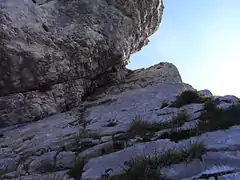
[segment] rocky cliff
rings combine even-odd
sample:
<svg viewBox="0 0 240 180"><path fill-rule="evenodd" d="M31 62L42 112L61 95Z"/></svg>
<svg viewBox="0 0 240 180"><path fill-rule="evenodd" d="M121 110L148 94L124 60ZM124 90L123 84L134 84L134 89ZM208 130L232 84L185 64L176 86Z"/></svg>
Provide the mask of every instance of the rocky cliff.
<svg viewBox="0 0 240 180"><path fill-rule="evenodd" d="M130 55L135 52L140 50L148 42L148 38L157 28L161 20L163 9L163 4L161 0L126 1L120 0L28 0L24 1L10 0L1 0L0 5L0 83L0 105L1 109L0 126L6 126L40 119L47 116L68 110L81 104L85 96L94 91L96 87L118 81L125 77L128 72L125 67Z"/></svg>
<svg viewBox="0 0 240 180"><path fill-rule="evenodd" d="M240 179L240 125L240 99L231 95L221 97L215 96L208 90L198 91L191 86L183 82L177 69L172 63L162 62L148 68L131 71L125 68L131 54L141 49L148 42L148 38L158 27L161 21L163 10L163 2L159 0L28 0L21 1L14 0L0 0L0 179L7 180L13 179L20 180L152 180L206 179Z"/></svg>

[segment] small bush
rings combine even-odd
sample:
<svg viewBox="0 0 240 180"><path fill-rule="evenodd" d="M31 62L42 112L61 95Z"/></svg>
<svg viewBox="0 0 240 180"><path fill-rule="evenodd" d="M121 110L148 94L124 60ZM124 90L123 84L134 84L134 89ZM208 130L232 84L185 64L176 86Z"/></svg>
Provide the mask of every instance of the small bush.
<svg viewBox="0 0 240 180"><path fill-rule="evenodd" d="M202 142L197 142L199 143L194 143L190 144L190 146L186 152L187 154L185 155L189 157L186 159L188 163L189 162L192 161L194 159L200 159L202 162L202 156L206 151L206 144Z"/></svg>
<svg viewBox="0 0 240 180"><path fill-rule="evenodd" d="M140 136L140 137L139 141L144 142L152 141L151 140L154 135L156 131L157 133L158 131L171 128L171 129L179 127L189 120L189 118L185 111L181 111L175 117L174 116L170 122L163 122L165 123L159 122L148 122L143 119L138 117L134 119L134 120L130 126L130 128L128 132L128 136L131 137Z"/></svg>
<svg viewBox="0 0 240 180"><path fill-rule="evenodd" d="M140 135L140 141L145 141L143 142L151 141L152 136L153 138L154 133L158 131L166 128L166 125L170 125L165 123L165 124L157 122L148 122L146 121L142 118L138 116L132 122L129 129L127 133L129 138L132 138L138 135L139 137Z"/></svg>
<svg viewBox="0 0 240 180"><path fill-rule="evenodd" d="M206 105L206 109L207 108L205 113L203 113L200 119L202 120L200 124L199 125L199 129L203 132L207 132L224 129L228 129L230 127L236 125L240 125L240 104L238 105L234 105L231 107L225 110L219 109L212 103L213 104L209 103L211 104Z"/></svg>
<svg viewBox="0 0 240 180"><path fill-rule="evenodd" d="M178 142L180 140L187 139L194 136L198 136L202 134L202 133L214 131L218 130L227 129L232 126L236 125L240 125L240 103L239 105L235 105L225 110L219 109L215 103L216 102L209 101L205 103L205 112L201 115L200 120L196 129L187 130L181 131L175 131L173 130L169 132L166 132L159 137L157 138L160 139L169 139L172 141Z"/></svg>
<svg viewBox="0 0 240 180"><path fill-rule="evenodd" d="M204 143L200 142L195 142L197 143L190 144L189 148L185 150L180 150L180 151L172 149L165 152L166 153L160 154L156 153L152 155L146 155L138 157L135 158L127 162L125 162L125 165L128 166L123 175L121 175L119 179L122 180L150 180L148 179L155 180L160 180L165 178L164 174L161 173L161 168L174 164L176 164L182 162L182 161L189 162L194 159L199 158L197 159L202 159L202 155L204 154L206 150L206 146Z"/></svg>
<svg viewBox="0 0 240 180"><path fill-rule="evenodd" d="M111 146L107 148L103 148L102 151L102 155L108 154L121 150L125 148L127 143L123 140L118 138L119 137L114 137L117 135L113 134L112 137L112 146Z"/></svg>
<svg viewBox="0 0 240 180"><path fill-rule="evenodd" d="M200 134L198 130L189 130L177 131L171 130L173 131L163 133L158 139L170 139L172 141L177 142L184 139L187 139L194 136L198 136Z"/></svg>
<svg viewBox="0 0 240 180"><path fill-rule="evenodd" d="M108 121L108 125L107 123L106 127L113 127L117 125L118 124L117 120L113 119L109 119Z"/></svg>
<svg viewBox="0 0 240 180"><path fill-rule="evenodd" d="M173 117L173 118L170 123L171 123L171 127L169 128L176 128L182 126L184 123L189 121L189 117L187 113L184 111L179 112L176 116Z"/></svg>
<svg viewBox="0 0 240 180"><path fill-rule="evenodd" d="M198 92L197 91L187 90L188 91L184 91L181 93L176 97L176 101L171 104L170 107L174 107L179 108L185 105L193 103L203 103L205 99L203 98L205 97L200 96Z"/></svg>
<svg viewBox="0 0 240 180"><path fill-rule="evenodd" d="M75 164L68 172L69 176L73 178L77 179L81 178L82 172L83 174L84 165L86 164L87 160L87 158L86 157L82 157L78 159Z"/></svg>
<svg viewBox="0 0 240 180"><path fill-rule="evenodd" d="M168 106L168 103L165 101L163 101L163 102L160 109L162 109Z"/></svg>
<svg viewBox="0 0 240 180"><path fill-rule="evenodd" d="M97 134L92 132L85 129L81 129L83 130L78 130L80 131L76 133L75 137L75 141L73 145L73 146L77 152L81 152L95 145L95 144L88 140L85 139L87 138L100 139L100 136Z"/></svg>
<svg viewBox="0 0 240 180"><path fill-rule="evenodd" d="M113 147L114 151L117 151L125 148L125 142L122 140L118 140L116 137L115 139L115 135L112 135Z"/></svg>

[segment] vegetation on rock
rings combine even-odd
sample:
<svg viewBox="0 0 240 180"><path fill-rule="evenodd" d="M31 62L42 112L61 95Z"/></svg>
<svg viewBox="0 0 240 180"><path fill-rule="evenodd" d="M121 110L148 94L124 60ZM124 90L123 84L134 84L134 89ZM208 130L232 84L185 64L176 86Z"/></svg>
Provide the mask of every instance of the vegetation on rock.
<svg viewBox="0 0 240 180"><path fill-rule="evenodd" d="M189 148L184 150L180 150L172 149L167 151L163 153L157 153L149 155L140 156L133 159L127 162L125 162L125 166L129 168L125 168L125 172L119 178L119 180L157 180L161 179L164 180L165 178L164 174L162 173L161 172L161 168L167 167L167 166L185 161L185 162L189 162L193 160L194 159L202 159L202 155L205 153L206 149L206 145L202 142L197 142L190 144Z"/></svg>
<svg viewBox="0 0 240 180"><path fill-rule="evenodd" d="M170 107L174 107L179 108L185 105L193 103L203 103L206 99L206 98L200 95L197 91L187 90L185 91L184 91L177 96L175 101L170 105Z"/></svg>

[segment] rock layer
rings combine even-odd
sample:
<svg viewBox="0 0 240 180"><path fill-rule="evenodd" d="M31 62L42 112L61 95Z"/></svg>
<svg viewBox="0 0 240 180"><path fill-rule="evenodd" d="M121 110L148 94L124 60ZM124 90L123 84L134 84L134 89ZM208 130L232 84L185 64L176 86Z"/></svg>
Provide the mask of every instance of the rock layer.
<svg viewBox="0 0 240 180"><path fill-rule="evenodd" d="M140 50L148 42L148 38L157 28L161 21L163 9L163 2L159 0L128 1L118 0L72 0L68 1L64 0L27 0L22 2L15 0L1 0L0 5L0 101L1 110L0 127L16 123L20 121L30 121L59 112L64 111L71 107L79 105L86 94L93 91L95 87L117 80L121 80L127 73L125 66L129 58L130 54ZM13 121L9 123L2 122L9 118ZM19 116L12 115L17 113ZM7 108L4 107L8 104Z"/></svg>

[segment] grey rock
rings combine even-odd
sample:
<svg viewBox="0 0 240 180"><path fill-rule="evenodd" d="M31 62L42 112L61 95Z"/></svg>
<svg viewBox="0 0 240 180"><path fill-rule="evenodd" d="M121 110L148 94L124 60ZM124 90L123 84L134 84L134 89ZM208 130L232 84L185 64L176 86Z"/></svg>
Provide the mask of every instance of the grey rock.
<svg viewBox="0 0 240 180"><path fill-rule="evenodd" d="M124 132L128 130L131 123L136 117L136 116L140 116L144 119L150 122L164 122L172 120L172 115L162 117L157 115L162 112L161 108L161 102L166 99L170 100L175 98L176 95L186 87L182 84L167 84L158 84L154 86L147 87L140 89L131 90L121 93L117 95L111 95L118 100L108 104L104 104L96 107L90 108L89 107L85 113L87 122L91 120L91 123L88 128L93 131L97 131L100 135L106 135L113 134L120 131ZM113 127L105 127L109 119L113 119L117 120L118 124ZM121 111L122 107L126 109L125 111ZM172 110L177 112L177 109Z"/></svg>
<svg viewBox="0 0 240 180"><path fill-rule="evenodd" d="M106 169L112 168L114 170L110 172L110 176L118 175L122 173L123 172L124 162L128 161L132 158L136 157L145 153L148 154L158 152L160 152L164 150L167 150L174 147L175 143L170 142L169 140L158 140L160 141L156 141L147 143L143 143L135 145L131 147L126 148L120 151L110 154L91 159L87 162L84 167L84 171L82 175L82 180L93 179L100 179L102 174L104 174Z"/></svg>
<svg viewBox="0 0 240 180"><path fill-rule="evenodd" d="M56 151L52 152L46 153L37 158L30 163L28 170L30 173L33 172L42 172L42 173L46 172L50 172L54 170L55 166L55 158L57 154L57 152Z"/></svg>
<svg viewBox="0 0 240 180"><path fill-rule="evenodd" d="M209 151L227 151L225 152L208 152L204 157L204 162L205 167L212 167L216 165L222 166L226 165L234 169L239 169L239 151L240 143L238 139L240 135L239 126L235 126L225 131L220 131L205 133L200 136L181 141L179 143L175 143L168 140L161 140L145 143L136 144L131 147L126 148L120 151L107 155L91 159L87 163L84 168L85 172L81 175L83 179L96 179L100 178L102 174L104 174L105 170L111 167L114 171L109 174L112 176L122 173L122 167L125 161L127 161L139 155L143 155L143 151L146 154L150 154L157 151L163 153L170 148L174 147L178 149L183 149L188 147L189 143L198 142L205 142ZM199 162L194 162L196 163L193 167L197 171L190 172L186 171L186 175L193 176L199 172ZM181 167L178 172L176 168L175 173L181 173ZM228 150L234 150L237 152L228 152Z"/></svg>
<svg viewBox="0 0 240 180"><path fill-rule="evenodd" d="M161 21L163 10L163 0L124 1L120 0L73 0L69 1L49 0L26 0L22 2L14 0L0 0L0 6L0 109L0 179L39 180L45 179L60 180L73 180L68 176L69 169L75 166L76 160L80 157L88 157L82 176L83 180L94 180L101 179L101 175L109 168L113 169L109 176L119 175L123 172L124 163L132 158L146 154L150 155L157 152L164 153L170 149L186 149L190 143L202 141L206 143L206 153L202 156L203 162L196 159L188 164L182 163L172 165L163 169L170 179L200 179L213 178L213 174L219 173L219 179L235 179L239 177L240 147L240 126L233 126L228 129L204 133L199 136L173 142L168 139L157 139L165 132L192 130L196 129L201 114L204 110L204 104L191 104L178 108L162 107L163 102L172 103L179 93L185 90L195 90L192 86L183 82L177 67L170 63L162 62L145 69L129 70L125 68L131 54L139 50L148 43L148 38L157 28ZM139 142L137 136L126 140L123 148L115 149L112 137L123 136L127 135L130 125L134 119L139 118L148 122L170 123L175 115L184 110L189 117L188 121L173 129L164 129L155 133L150 142ZM210 97L218 102L218 107L224 109L239 103L239 98L232 95L214 97L211 92L207 89L198 92L206 97ZM117 123L113 126L106 126L110 119Z"/></svg>
<svg viewBox="0 0 240 180"><path fill-rule="evenodd" d="M219 177L219 180L236 180L240 179L240 172L236 172L238 173L233 173L225 175Z"/></svg>
<svg viewBox="0 0 240 180"><path fill-rule="evenodd" d="M56 160L56 166L57 168L61 168L65 169L73 167L75 162L76 156L74 152L61 152L57 155Z"/></svg>
<svg viewBox="0 0 240 180"><path fill-rule="evenodd" d="M106 87L99 88L96 90L102 92L98 94L98 99L99 97L103 97L107 94L110 95L114 94L118 94L129 90L139 89L151 86L154 86L164 84L181 84L183 85L185 90L189 89L193 90L193 88L189 85L182 82L182 79L178 70L176 66L175 66L171 63L163 62L161 62L157 64L152 66L145 69L144 68L135 70L130 72L127 77L123 81L118 84L111 85L111 84ZM170 101L168 98L164 100Z"/></svg>
<svg viewBox="0 0 240 180"><path fill-rule="evenodd" d="M165 174L166 176L166 178L168 178L172 180L187 179L193 176L195 176L205 170L204 166L202 165L200 161L195 159L195 160L192 161L188 163L183 163L175 164L171 166L161 169L161 172Z"/></svg>
<svg viewBox="0 0 240 180"><path fill-rule="evenodd" d="M217 105L218 108L224 110L225 110L233 106L235 104L232 103L220 102L221 103Z"/></svg>
<svg viewBox="0 0 240 180"><path fill-rule="evenodd" d="M9 158L3 158L5 159L0 159L0 176L4 174L5 173L7 173L13 171L17 168L17 161L15 159Z"/></svg>
<svg viewBox="0 0 240 180"><path fill-rule="evenodd" d="M0 72L0 102L1 108L0 127L10 126L9 125L41 119L47 116L58 113L79 105L86 94L90 93L97 87L113 82L121 81L128 73L125 67L131 54L139 50L148 43L148 38L158 27L161 21L163 10L163 2L160 0L127 1L83 0L62 1L54 0L27 0L23 2L12 0L2 0L0 3L0 36L1 40L0 49L0 57L1 61Z"/></svg>
<svg viewBox="0 0 240 180"><path fill-rule="evenodd" d="M189 117L189 119L193 120L199 118L202 113L202 112L204 109L204 105L202 104L190 104L186 105L180 108L180 112L181 111L187 112L186 113Z"/></svg>
<svg viewBox="0 0 240 180"><path fill-rule="evenodd" d="M212 97L213 95L210 90L206 89L198 91L200 94L206 97Z"/></svg>
<svg viewBox="0 0 240 180"><path fill-rule="evenodd" d="M18 178L15 179L17 180L74 180L72 177L71 179L67 173L67 171L58 171L60 172L56 172L44 174L35 174L26 176L22 176Z"/></svg>
<svg viewBox="0 0 240 180"><path fill-rule="evenodd" d="M110 152L111 152L113 148L112 145L113 147L113 142L111 141L107 142L106 142L95 146L84 151L80 153L79 153L78 157L89 157L87 158L97 157L103 155L103 151Z"/></svg>
<svg viewBox="0 0 240 180"><path fill-rule="evenodd" d="M218 98L220 99L218 100L223 101L229 101L227 102L232 103L236 104L240 102L240 99L237 97L233 95L226 95Z"/></svg>

